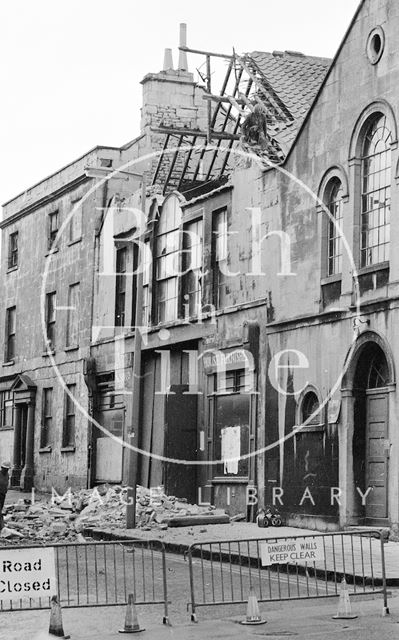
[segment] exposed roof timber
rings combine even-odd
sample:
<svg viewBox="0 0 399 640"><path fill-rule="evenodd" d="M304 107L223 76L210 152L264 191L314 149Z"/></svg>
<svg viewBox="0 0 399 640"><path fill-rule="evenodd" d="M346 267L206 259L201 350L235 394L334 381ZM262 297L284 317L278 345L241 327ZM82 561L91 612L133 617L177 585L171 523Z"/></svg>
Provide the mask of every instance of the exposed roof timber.
<svg viewBox="0 0 399 640"><path fill-rule="evenodd" d="M208 138L208 132L199 130L182 128L182 129L170 127L151 127L151 131L156 133L160 133L178 136L188 136L193 137ZM224 132L220 132L212 130L211 133L211 137L218 140L239 140L241 136L237 135Z"/></svg>
<svg viewBox="0 0 399 640"><path fill-rule="evenodd" d="M227 54L211 52L203 50L199 50L190 48L186 46L178 46L179 50L186 51L184 52L202 55L227 59L234 59L234 54Z"/></svg>

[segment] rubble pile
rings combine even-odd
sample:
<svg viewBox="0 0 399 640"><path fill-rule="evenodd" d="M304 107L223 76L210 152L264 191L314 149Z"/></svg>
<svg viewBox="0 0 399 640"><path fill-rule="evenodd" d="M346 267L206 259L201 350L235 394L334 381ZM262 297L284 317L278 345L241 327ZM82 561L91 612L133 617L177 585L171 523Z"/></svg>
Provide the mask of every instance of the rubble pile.
<svg viewBox="0 0 399 640"><path fill-rule="evenodd" d="M41 496L32 504L30 500L22 499L13 504L8 505L3 509L4 517L3 528L0 533L0 545L57 542L75 542L84 541L83 532L91 528L105 529L110 528L126 528L127 488L120 486L102 485L92 490L69 491L63 496ZM157 529L167 529L171 520L176 517L217 515L220 511L211 506L188 505L187 500L165 495L161 488L154 490L139 486L137 490L136 513L136 527L146 530Z"/></svg>

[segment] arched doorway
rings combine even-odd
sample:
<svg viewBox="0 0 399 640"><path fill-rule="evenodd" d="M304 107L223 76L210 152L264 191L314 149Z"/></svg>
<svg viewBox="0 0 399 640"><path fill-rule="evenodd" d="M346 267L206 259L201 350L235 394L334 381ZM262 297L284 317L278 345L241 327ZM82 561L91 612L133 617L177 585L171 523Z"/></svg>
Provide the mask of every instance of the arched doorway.
<svg viewBox="0 0 399 640"><path fill-rule="evenodd" d="M390 370L386 355L381 347L374 340L364 344L358 357L353 379L354 416L353 445L353 465L354 483L356 488L355 511L366 524L372 524L388 517L388 500L389 446L388 434L389 422L389 398Z"/></svg>

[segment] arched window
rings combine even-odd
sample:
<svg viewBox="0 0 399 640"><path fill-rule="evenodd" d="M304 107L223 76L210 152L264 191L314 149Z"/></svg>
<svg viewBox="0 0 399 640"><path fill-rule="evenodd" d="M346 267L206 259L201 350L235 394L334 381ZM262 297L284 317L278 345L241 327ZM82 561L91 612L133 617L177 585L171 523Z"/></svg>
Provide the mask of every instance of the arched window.
<svg viewBox="0 0 399 640"><path fill-rule="evenodd" d="M373 342L369 342L364 348L359 358L356 370L356 374L354 382L354 386L361 389L373 389L385 387L390 383L390 375L389 368L386 356L382 349Z"/></svg>
<svg viewBox="0 0 399 640"><path fill-rule="evenodd" d="M328 221L328 276L339 274L342 272L342 236L341 236L343 217L343 190L342 183L336 177L331 181L327 195L327 200L326 204L331 215Z"/></svg>
<svg viewBox="0 0 399 640"><path fill-rule="evenodd" d="M304 396L302 401L301 408L301 418L302 424L311 425L320 424L321 420L319 413L316 413L319 407L319 400L315 392L309 390ZM311 420L309 419L313 416Z"/></svg>
<svg viewBox="0 0 399 640"><path fill-rule="evenodd" d="M157 293L156 316L157 322L167 322L177 319L178 315L178 277L180 268L179 261L180 254L179 247L180 237L179 230L181 222L182 213L179 200L177 196L171 195L164 202L157 225L155 243L155 276Z"/></svg>
<svg viewBox="0 0 399 640"><path fill-rule="evenodd" d="M379 114L372 122L366 132L363 144L361 169L362 167L361 236L360 250L361 258L360 265L363 267L384 262L389 259L390 221L391 183L391 151L390 144L392 140L391 132L387 127L386 115Z"/></svg>

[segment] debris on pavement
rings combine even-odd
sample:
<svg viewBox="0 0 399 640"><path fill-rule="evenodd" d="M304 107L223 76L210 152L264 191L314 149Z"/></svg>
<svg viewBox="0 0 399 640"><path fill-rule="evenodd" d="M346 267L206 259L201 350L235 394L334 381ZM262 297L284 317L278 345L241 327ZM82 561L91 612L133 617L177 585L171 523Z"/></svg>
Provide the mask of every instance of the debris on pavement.
<svg viewBox="0 0 399 640"><path fill-rule="evenodd" d="M4 509L4 526L0 533L0 546L39 543L46 544L50 542L86 542L84 531L91 528L101 528L126 529L127 487L111 485L101 485L92 489L73 492L69 490L62 496L53 491L53 495L40 494L33 504L28 499L20 499L13 504L6 505ZM217 524L231 521L225 512L210 505L201 506L189 504L185 499L166 495L161 487L149 490L138 485L136 505L136 527L145 530L167 530L170 526L174 527L189 524Z"/></svg>

